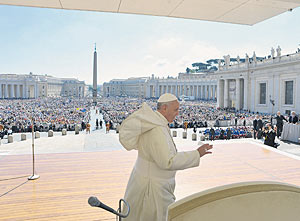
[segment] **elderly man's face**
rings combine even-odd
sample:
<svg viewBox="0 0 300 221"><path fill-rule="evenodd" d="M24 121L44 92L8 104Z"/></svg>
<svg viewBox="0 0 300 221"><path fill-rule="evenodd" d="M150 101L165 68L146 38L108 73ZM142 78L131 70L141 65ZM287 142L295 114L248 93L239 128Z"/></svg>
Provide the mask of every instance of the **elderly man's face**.
<svg viewBox="0 0 300 221"><path fill-rule="evenodd" d="M164 108L165 112L165 117L169 123L173 122L176 117L179 113L179 102L177 101L172 101L174 102L170 102L170 104L165 106Z"/></svg>

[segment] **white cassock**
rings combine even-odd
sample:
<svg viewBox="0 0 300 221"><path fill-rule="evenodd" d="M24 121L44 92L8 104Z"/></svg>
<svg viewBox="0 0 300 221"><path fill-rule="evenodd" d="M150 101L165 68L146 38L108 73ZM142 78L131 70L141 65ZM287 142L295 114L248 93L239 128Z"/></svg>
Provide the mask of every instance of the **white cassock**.
<svg viewBox="0 0 300 221"><path fill-rule="evenodd" d="M178 152L172 138L166 118L158 112L154 112L145 102L140 109L128 117L122 124L120 128L119 140L126 150L138 149L138 157L129 179L124 199L130 203L130 215L124 220L129 221L165 221L167 217L167 209L170 204L175 201L174 191L175 187L175 177L176 171L198 166L200 161L200 156L197 150L184 152Z"/></svg>

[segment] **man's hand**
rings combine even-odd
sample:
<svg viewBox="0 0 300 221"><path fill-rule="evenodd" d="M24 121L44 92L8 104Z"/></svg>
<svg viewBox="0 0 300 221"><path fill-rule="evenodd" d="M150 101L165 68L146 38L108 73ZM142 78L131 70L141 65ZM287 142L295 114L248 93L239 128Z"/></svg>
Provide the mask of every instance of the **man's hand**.
<svg viewBox="0 0 300 221"><path fill-rule="evenodd" d="M210 150L214 147L213 146L208 144L204 144L197 149L200 155L200 157L201 157L207 154L212 154L212 152L208 150Z"/></svg>

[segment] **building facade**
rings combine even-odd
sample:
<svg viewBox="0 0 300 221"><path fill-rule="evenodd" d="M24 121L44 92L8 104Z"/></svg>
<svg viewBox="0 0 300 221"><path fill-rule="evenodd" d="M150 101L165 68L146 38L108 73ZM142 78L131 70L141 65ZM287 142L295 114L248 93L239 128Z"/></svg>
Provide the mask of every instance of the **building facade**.
<svg viewBox="0 0 300 221"><path fill-rule="evenodd" d="M266 58L256 58L255 51L251 58L246 54L245 59L239 59L239 57L232 63L229 54L219 61L218 71L207 73L187 74L189 73L179 73L177 77L160 78L152 76L147 78L140 78L123 80L113 80L103 85L104 96L120 96L124 95L147 98L157 98L164 93L171 93L175 95L179 98L183 95L192 97L196 100L217 100L217 107L222 108L234 108L237 110L248 110L252 112L269 113L275 113L280 110L281 113L288 114L292 111L296 111L296 113L300 113L300 50L293 54L281 55L281 50L279 46L276 50L278 55L275 55L275 51L272 47L271 54Z"/></svg>
<svg viewBox="0 0 300 221"><path fill-rule="evenodd" d="M62 96L77 97L85 97L85 85L84 81L80 81L76 79L68 78L58 78L50 76L44 75L34 75L31 73L27 75L9 74L0 74L0 99L38 98L43 97L58 97Z"/></svg>
<svg viewBox="0 0 300 221"><path fill-rule="evenodd" d="M145 98L146 96L147 86L147 82L148 78L131 78L127 79L115 79L103 84L103 92L104 96L108 97L111 96L125 96L136 97Z"/></svg>
<svg viewBox="0 0 300 221"><path fill-rule="evenodd" d="M104 83L103 88L104 96L125 96L148 98L157 98L161 95L165 93L171 93L177 96L177 97L181 97L182 95L192 97L197 100L203 99L210 100L216 99L217 95L217 81L214 73L205 73L195 74L179 73L178 77L158 78L153 75L149 78L133 78L116 80L112 80L108 83Z"/></svg>
<svg viewBox="0 0 300 221"><path fill-rule="evenodd" d="M268 58L261 60L256 60L255 56L250 59L246 56L245 62L241 63L239 61L234 64L225 59L225 64L219 66L219 71L216 72L218 82L218 86L217 106L221 108L228 107L233 107L238 110L242 109L254 112L267 113L275 113L278 111L288 114L292 111L300 112L300 52L281 56L280 47L277 50L277 56L274 55L274 49L272 49L271 54Z"/></svg>

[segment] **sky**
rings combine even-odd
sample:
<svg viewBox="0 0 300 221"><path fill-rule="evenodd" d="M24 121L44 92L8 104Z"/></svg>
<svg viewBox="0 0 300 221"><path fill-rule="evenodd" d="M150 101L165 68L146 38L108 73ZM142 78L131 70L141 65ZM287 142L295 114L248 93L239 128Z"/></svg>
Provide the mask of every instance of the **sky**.
<svg viewBox="0 0 300 221"><path fill-rule="evenodd" d="M300 8L282 14L252 26L203 21L197 20L138 15L66 10L9 6L0 5L0 74L43 74L59 77L76 78L80 80L84 80L86 84L92 84L94 43L97 43L98 63L98 85L113 79L125 79L131 77L149 77L153 74L158 77L177 76L179 72L184 72L188 66L192 68L192 63L205 61L212 58L221 58L225 55L245 57L245 52L251 57L254 51L258 57L268 56L272 47L276 48L280 45L283 55L294 53L300 45Z"/></svg>

